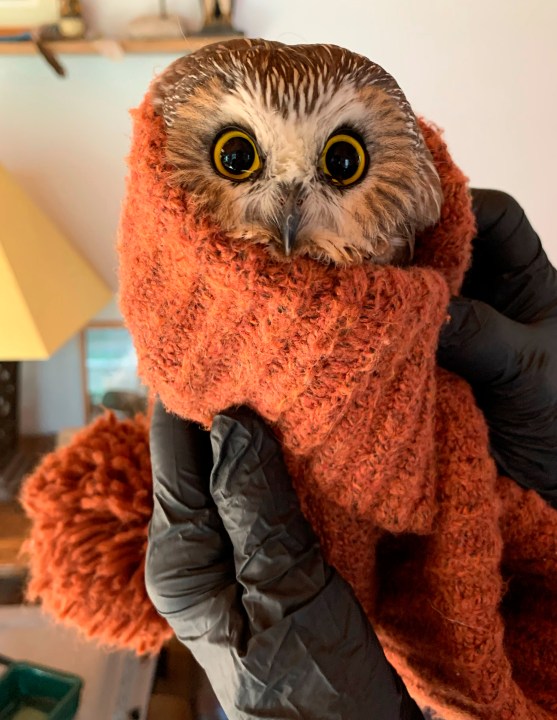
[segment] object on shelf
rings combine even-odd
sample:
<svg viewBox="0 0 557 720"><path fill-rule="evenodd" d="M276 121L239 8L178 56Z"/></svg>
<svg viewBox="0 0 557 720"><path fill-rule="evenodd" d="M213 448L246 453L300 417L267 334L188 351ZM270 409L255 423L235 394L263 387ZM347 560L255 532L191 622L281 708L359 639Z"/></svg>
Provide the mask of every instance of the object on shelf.
<svg viewBox="0 0 557 720"><path fill-rule="evenodd" d="M52 51L46 46L42 39L40 32L37 32L32 39L38 50L47 63L55 72L55 73L61 77L65 77L66 71Z"/></svg>
<svg viewBox="0 0 557 720"><path fill-rule="evenodd" d="M58 25L61 37L69 39L74 39L83 38L85 34L85 25L82 13L80 0L60 0L60 17Z"/></svg>
<svg viewBox="0 0 557 720"><path fill-rule="evenodd" d="M202 35L220 35L243 36L242 32L235 29L232 24L233 0L202 0L203 4L204 20L203 26L199 32Z"/></svg>
<svg viewBox="0 0 557 720"><path fill-rule="evenodd" d="M14 42L27 42L32 41L32 33L28 30L24 28L12 28L8 29L4 28L0 28L0 43L5 42L13 43Z"/></svg>
<svg viewBox="0 0 557 720"><path fill-rule="evenodd" d="M8 2L0 3L0 41L8 42L27 41L33 42L39 52L58 75L65 76L65 71L51 51L46 47L42 41L43 30L52 27L56 27L60 17L58 4L58 0L13 0Z"/></svg>
<svg viewBox="0 0 557 720"><path fill-rule="evenodd" d="M51 50L45 46L42 36L42 29L37 29L33 31L22 29L7 30L0 28L0 49L3 43L32 43L38 52L59 76L65 76L65 71ZM47 27L52 27L57 29L57 26L44 26Z"/></svg>
<svg viewBox="0 0 557 720"><path fill-rule="evenodd" d="M34 0L30 2L29 0L9 0L9 2L0 2L0 30L8 30L16 34L32 30L47 24L58 22L59 15L58 4L58 0Z"/></svg>
<svg viewBox="0 0 557 720"><path fill-rule="evenodd" d="M130 38L139 39L170 39L183 38L185 35L185 25L183 20L177 14L168 14L166 0L159 0L159 15L152 15L140 16L132 20L127 27L127 33Z"/></svg>

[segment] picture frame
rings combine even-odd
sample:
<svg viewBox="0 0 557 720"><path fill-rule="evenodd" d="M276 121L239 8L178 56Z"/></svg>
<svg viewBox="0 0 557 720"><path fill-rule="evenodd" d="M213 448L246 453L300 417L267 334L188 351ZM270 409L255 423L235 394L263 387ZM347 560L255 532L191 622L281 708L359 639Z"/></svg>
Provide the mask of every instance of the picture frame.
<svg viewBox="0 0 557 720"><path fill-rule="evenodd" d="M135 416L137 413L146 411L148 399L148 390L141 382L137 374L137 358L130 333L120 321L91 322L81 331L81 360L85 423L88 424L107 410L114 412L119 419Z"/></svg>

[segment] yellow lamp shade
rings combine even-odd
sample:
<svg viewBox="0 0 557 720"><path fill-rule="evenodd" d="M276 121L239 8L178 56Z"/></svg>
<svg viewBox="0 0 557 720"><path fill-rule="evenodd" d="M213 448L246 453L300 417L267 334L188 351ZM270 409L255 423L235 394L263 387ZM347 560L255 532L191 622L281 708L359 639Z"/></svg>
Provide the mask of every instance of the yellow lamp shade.
<svg viewBox="0 0 557 720"><path fill-rule="evenodd" d="M21 360L44 359L48 357L91 319L112 297L111 290L48 218L31 200L5 169L0 166L0 360Z"/></svg>

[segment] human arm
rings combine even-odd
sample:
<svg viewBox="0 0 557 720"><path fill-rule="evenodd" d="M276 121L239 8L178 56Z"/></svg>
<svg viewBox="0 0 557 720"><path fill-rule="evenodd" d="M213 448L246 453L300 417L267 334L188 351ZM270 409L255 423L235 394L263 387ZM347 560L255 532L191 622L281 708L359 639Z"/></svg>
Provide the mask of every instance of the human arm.
<svg viewBox="0 0 557 720"><path fill-rule="evenodd" d="M362 720L363 716L381 720L422 720L422 715L384 655L377 638L349 586L323 559L317 540L301 512L276 439L262 421L245 407L216 416L210 435L196 425L168 414L159 402L154 409L151 436L154 488L154 511L150 528L145 581L152 601L207 672L229 720L263 718Z"/></svg>

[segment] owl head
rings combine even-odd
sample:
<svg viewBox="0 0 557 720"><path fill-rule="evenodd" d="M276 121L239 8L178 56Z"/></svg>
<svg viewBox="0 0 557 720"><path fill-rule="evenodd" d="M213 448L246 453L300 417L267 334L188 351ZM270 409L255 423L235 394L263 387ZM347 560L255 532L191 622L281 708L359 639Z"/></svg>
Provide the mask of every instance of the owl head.
<svg viewBox="0 0 557 720"><path fill-rule="evenodd" d="M332 45L285 45L275 42L241 39L213 45L175 61L150 87L154 110L163 117L167 133L166 157L173 170L172 182L179 183L225 234L252 243L264 243L278 259L303 254L324 262L347 264L369 260L379 263L402 263L411 260L415 234L439 220L442 197L440 181L410 105L394 79L378 65L361 56Z"/></svg>

